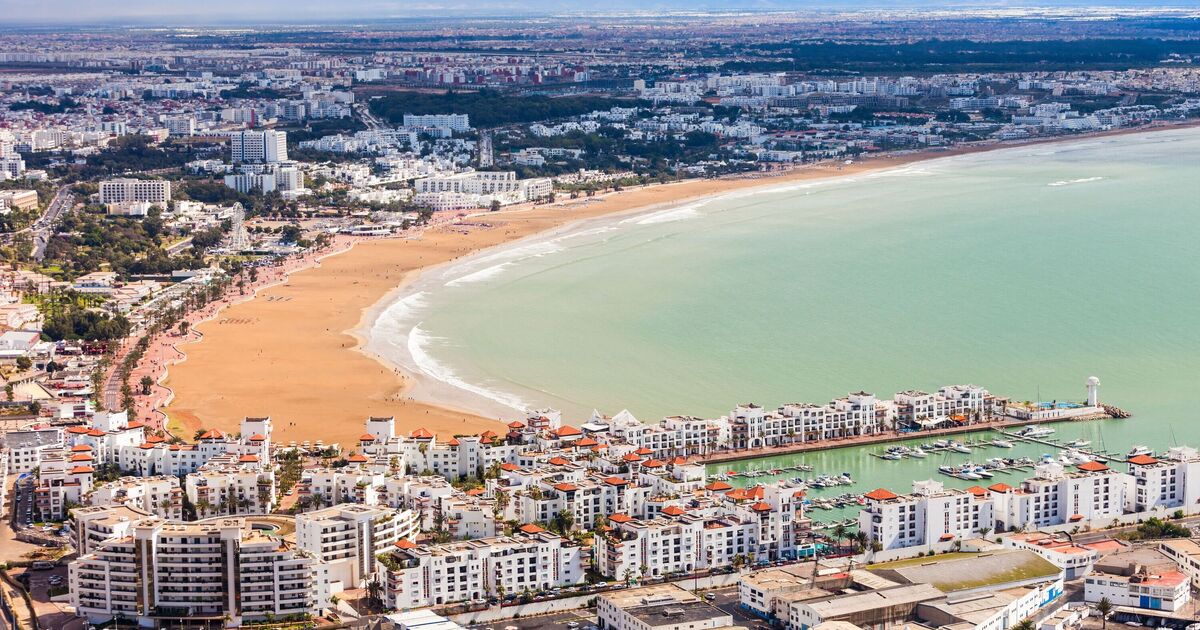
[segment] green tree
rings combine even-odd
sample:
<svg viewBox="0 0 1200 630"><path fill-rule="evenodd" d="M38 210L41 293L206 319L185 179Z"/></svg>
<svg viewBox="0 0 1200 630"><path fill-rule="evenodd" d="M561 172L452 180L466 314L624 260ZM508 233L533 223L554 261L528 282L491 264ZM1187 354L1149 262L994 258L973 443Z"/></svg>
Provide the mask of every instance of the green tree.
<svg viewBox="0 0 1200 630"><path fill-rule="evenodd" d="M1107 597L1103 597L1096 605L1096 611L1100 614L1102 621L1102 627L1107 628L1107 619L1113 610L1113 604Z"/></svg>

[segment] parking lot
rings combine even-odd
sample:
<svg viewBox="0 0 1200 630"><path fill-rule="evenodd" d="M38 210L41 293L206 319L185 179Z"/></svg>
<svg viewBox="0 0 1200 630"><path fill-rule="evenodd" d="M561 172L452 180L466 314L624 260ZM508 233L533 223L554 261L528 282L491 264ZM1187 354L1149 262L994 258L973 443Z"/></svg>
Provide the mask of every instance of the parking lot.
<svg viewBox="0 0 1200 630"><path fill-rule="evenodd" d="M18 576L28 575L30 591L41 628L50 628L68 630L81 630L85 625L83 620L76 618L74 614L66 609L66 604L50 601L49 589L56 584L60 586L65 584L67 576L67 567L59 566L49 570L15 569L9 573L16 579L23 579Z"/></svg>

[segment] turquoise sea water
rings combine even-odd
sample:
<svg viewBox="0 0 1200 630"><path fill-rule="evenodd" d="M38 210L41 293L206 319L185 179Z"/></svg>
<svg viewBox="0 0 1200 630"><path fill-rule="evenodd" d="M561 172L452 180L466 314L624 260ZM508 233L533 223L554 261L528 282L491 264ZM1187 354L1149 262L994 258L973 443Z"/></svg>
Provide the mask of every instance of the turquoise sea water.
<svg viewBox="0 0 1200 630"><path fill-rule="evenodd" d="M610 415L626 407L644 421L671 414L721 415L738 403L821 402L862 388L888 399L894 391L970 382L1015 399L1082 399L1087 376L1101 377L1101 398L1135 413L1131 420L1059 425L1059 434L1068 439L1083 435L1122 453L1133 442L1159 449L1178 441L1200 446L1200 418L1196 405L1200 375L1200 130L1180 130L1016 148L922 162L892 171L732 195L640 216L589 222L578 229L491 252L433 272L382 315L372 331L372 350L444 383L469 389L482 408L552 406L579 422L594 408ZM930 477L943 458L889 463L849 449L796 457L823 472L851 472L863 482L842 492Z"/></svg>

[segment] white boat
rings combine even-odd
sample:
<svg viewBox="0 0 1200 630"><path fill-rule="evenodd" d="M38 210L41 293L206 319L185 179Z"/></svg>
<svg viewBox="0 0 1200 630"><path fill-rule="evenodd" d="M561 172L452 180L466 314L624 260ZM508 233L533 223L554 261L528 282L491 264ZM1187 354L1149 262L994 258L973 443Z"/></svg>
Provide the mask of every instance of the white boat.
<svg viewBox="0 0 1200 630"><path fill-rule="evenodd" d="M997 438L990 443L994 446L1002 448L1013 448L1013 444L1009 441Z"/></svg>
<svg viewBox="0 0 1200 630"><path fill-rule="evenodd" d="M996 475L982 467L975 467L972 472L977 475L983 478L988 479L992 478Z"/></svg>
<svg viewBox="0 0 1200 630"><path fill-rule="evenodd" d="M924 458L928 455L922 448L918 447L911 450L908 454L909 456L917 458Z"/></svg>
<svg viewBox="0 0 1200 630"><path fill-rule="evenodd" d="M1076 465L1092 461L1092 457L1080 451L1073 449L1065 451L1064 455L1072 464Z"/></svg>
<svg viewBox="0 0 1200 630"><path fill-rule="evenodd" d="M971 448L960 443L956 442L951 444L951 449L956 452L963 453L970 453L972 452Z"/></svg>
<svg viewBox="0 0 1200 630"><path fill-rule="evenodd" d="M982 478L981 476L973 472L968 471L960 472L958 476L963 479L970 480L978 480Z"/></svg>
<svg viewBox="0 0 1200 630"><path fill-rule="evenodd" d="M881 456L884 460L898 460L902 459L901 455L895 452L888 452Z"/></svg>
<svg viewBox="0 0 1200 630"><path fill-rule="evenodd" d="M1054 434L1055 430L1047 427L1031 426L1033 425L1025 427L1018 432L1019 436L1030 438L1046 437Z"/></svg>
<svg viewBox="0 0 1200 630"><path fill-rule="evenodd" d="M1144 455L1152 455L1153 451L1146 446L1142 445L1134 445L1127 454L1127 458L1131 458Z"/></svg>
<svg viewBox="0 0 1200 630"><path fill-rule="evenodd" d="M1080 439L1070 441L1065 445L1072 448L1085 448L1091 445L1091 441Z"/></svg>
<svg viewBox="0 0 1200 630"><path fill-rule="evenodd" d="M939 466L938 471L947 474L954 474L954 468L947 465L942 465L944 466Z"/></svg>

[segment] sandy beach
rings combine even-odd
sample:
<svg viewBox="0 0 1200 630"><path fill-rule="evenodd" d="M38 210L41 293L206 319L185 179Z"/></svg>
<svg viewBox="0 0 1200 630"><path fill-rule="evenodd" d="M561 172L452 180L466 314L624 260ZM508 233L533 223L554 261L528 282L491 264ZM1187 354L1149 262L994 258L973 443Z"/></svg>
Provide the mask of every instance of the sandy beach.
<svg viewBox="0 0 1200 630"><path fill-rule="evenodd" d="M851 164L829 163L753 178L697 180L641 188L594 197L478 215L465 219L463 225L444 225L426 230L419 238L392 238L362 241L288 277L278 285L262 289L254 299L229 305L208 321L195 325L203 337L180 347L187 359L171 368L165 383L174 395L167 412L172 430L186 440L200 427L235 431L242 416L273 416L278 440L322 440L351 448L358 442L366 416L394 415L402 432L425 428L445 437L503 427L501 422L456 409L409 399L417 378L380 362L360 350L363 341L355 333L367 328L387 299L427 267L450 262L478 251L602 215L648 211L695 199L755 186L771 186L795 181L859 174L925 160L1016 145L987 146L877 158Z"/></svg>

